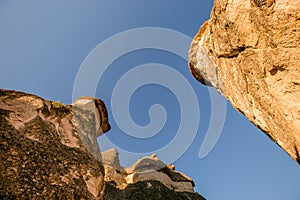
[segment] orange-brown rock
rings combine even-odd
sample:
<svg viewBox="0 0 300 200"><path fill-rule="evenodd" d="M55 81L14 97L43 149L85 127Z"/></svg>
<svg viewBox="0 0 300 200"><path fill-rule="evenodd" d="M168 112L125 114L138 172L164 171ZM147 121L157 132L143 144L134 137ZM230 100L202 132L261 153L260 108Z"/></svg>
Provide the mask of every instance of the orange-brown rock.
<svg viewBox="0 0 300 200"><path fill-rule="evenodd" d="M189 66L193 75L201 82L214 87L230 101L233 106L264 132L275 142L280 146L295 160L300 164L300 47L300 0L295 0L215 0L209 21L205 22L192 42L189 57Z"/></svg>
<svg viewBox="0 0 300 200"><path fill-rule="evenodd" d="M96 140L95 117L93 113L83 108L77 108L74 110L72 106L45 100L37 96L20 92L4 90L0 90L0 199L103 199L103 195L105 187L104 176L104 169L101 163L101 157L97 141ZM99 125L103 122L98 121Z"/></svg>
<svg viewBox="0 0 300 200"><path fill-rule="evenodd" d="M135 174L135 179L130 182L126 182L127 171L120 166L118 154L114 149L103 153L104 160L102 159L96 138L110 129L108 122L106 107L100 99L89 97L81 97L71 105L64 105L59 102L48 101L37 96L25 93L0 89L0 199L83 199L100 200L105 199L112 200L143 199L191 199L200 200L205 199L193 191L193 181L181 173L173 171L174 167L168 169L168 175L155 171L157 176L151 177L144 174ZM143 159L131 167L133 172L145 169L145 165L157 166L162 163L158 158L152 156L148 159ZM166 176L167 180L161 179L162 174Z"/></svg>

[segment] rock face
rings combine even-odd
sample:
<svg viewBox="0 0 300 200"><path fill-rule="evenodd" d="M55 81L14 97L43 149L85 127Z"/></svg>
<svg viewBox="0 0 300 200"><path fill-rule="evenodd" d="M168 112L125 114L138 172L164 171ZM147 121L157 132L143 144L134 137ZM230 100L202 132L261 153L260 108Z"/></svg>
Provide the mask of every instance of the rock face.
<svg viewBox="0 0 300 200"><path fill-rule="evenodd" d="M118 154L114 149L102 154L104 158L102 158L96 138L110 129L108 122L106 107L100 99L85 97L80 98L71 105L64 105L58 102L48 101L36 96L20 92L4 90L0 90L0 199L127 199L203 199L200 195L191 191L189 192L181 186L175 186L183 192L174 191L175 187L167 187L162 183L149 178L137 179L130 182L126 182L127 171L120 166ZM183 179L173 181L172 176L168 175L173 182L180 183ZM185 182L192 182L185 178ZM133 171L137 168L132 167Z"/></svg>
<svg viewBox="0 0 300 200"><path fill-rule="evenodd" d="M280 146L295 160L300 164L300 48L300 1L296 0L216 0L209 20L203 24L198 33L193 40L189 54L189 67L196 79L204 84L214 87L229 100L234 107L243 114L253 123L262 130L275 142Z"/></svg>
<svg viewBox="0 0 300 200"><path fill-rule="evenodd" d="M88 142L90 138L82 132L78 132L73 124L72 106L65 106L59 103L50 102L36 96L12 91L0 90L0 141L1 149L0 160L1 164L0 179L0 193L1 199L81 199L101 199L103 195L104 185L103 177L104 175L104 169L99 160L101 157L95 158L83 144L82 139L88 141L85 143L93 143L93 141ZM86 112L87 115L83 114L82 123L86 125L85 128L94 127L94 123L90 123L90 118L93 113ZM90 131L86 134L92 134Z"/></svg>
<svg viewBox="0 0 300 200"><path fill-rule="evenodd" d="M101 161L101 153L97 141L97 137L110 130L110 126L108 122L108 116L106 108L103 101L99 99L90 97L80 97L72 103L71 108L72 119L73 127L76 129L72 131L77 132L83 144L94 157Z"/></svg>

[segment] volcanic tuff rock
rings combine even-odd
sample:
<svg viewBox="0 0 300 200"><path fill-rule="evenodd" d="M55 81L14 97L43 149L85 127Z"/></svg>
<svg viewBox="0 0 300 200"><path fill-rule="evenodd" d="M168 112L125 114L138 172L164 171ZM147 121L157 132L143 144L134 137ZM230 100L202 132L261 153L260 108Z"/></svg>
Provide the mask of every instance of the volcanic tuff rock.
<svg viewBox="0 0 300 200"><path fill-rule="evenodd" d="M194 193L194 184L193 180L184 174L180 172L175 171L175 167L172 165L165 164L154 154L150 156L146 156L140 159L133 164L129 167L124 168L120 166L118 154L115 149L111 149L102 153L104 167L105 169L105 175L104 179L108 182L113 181L115 186L120 189L124 189L130 184L134 184L138 182L155 180L158 181L168 188L177 192L185 192Z"/></svg>
<svg viewBox="0 0 300 200"><path fill-rule="evenodd" d="M180 190L187 191L180 185L176 191L167 187L162 183L148 177L146 180L127 182L124 176L127 172L120 165L117 151L113 150L103 154L104 158L102 163L102 158L96 138L110 129L108 122L106 107L100 99L88 97L81 97L71 105L64 105L59 102L48 101L36 96L20 92L4 90L0 90L0 174L0 199L123 199L203 199L199 194L190 192L176 192ZM125 188L121 189L114 183L121 183L123 180ZM175 182L181 183L183 179L174 181L171 176L167 175ZM108 177L112 178L106 182Z"/></svg>
<svg viewBox="0 0 300 200"><path fill-rule="evenodd" d="M54 102L48 101L34 95L14 91L0 90L0 142L1 152L0 157L1 167L0 176L0 199L7 199L101 199L103 195L104 185L104 169L101 163L101 155L96 139L96 127L106 127L105 131L109 131L109 126L104 118L96 122L94 113L81 107L73 106L69 105L65 106L58 102ZM107 113L103 113L107 117Z"/></svg>
<svg viewBox="0 0 300 200"><path fill-rule="evenodd" d="M204 84L214 87L229 100L236 109L245 115L248 119L262 130L275 142L280 146L295 160L300 164L300 44L300 0L294 0L215 0L213 9L209 20L203 24L191 45L189 56L189 67L196 79Z"/></svg>

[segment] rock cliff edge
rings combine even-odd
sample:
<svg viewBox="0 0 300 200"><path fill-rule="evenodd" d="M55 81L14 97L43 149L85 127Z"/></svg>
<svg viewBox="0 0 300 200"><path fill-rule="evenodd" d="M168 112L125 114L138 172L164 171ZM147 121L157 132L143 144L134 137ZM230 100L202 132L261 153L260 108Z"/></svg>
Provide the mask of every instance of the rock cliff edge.
<svg viewBox="0 0 300 200"><path fill-rule="evenodd" d="M243 114L253 123L263 131L295 160L300 164L300 48L300 1L296 0L215 0L213 9L209 20L203 24L191 45L189 56L189 68L196 79L204 84L214 87L229 100L234 107Z"/></svg>

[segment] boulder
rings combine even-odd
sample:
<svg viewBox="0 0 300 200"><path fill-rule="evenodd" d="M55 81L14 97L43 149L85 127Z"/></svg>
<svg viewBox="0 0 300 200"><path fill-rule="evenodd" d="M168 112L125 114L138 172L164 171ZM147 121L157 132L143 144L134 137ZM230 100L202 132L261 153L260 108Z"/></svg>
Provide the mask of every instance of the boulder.
<svg viewBox="0 0 300 200"><path fill-rule="evenodd" d="M83 96L85 97L80 97L77 99L72 103L73 107L73 109L76 107L80 107L93 113L96 132L97 137L101 136L101 135L110 130L110 126L108 122L108 116L106 107L103 101L97 98L90 97L88 96Z"/></svg>
<svg viewBox="0 0 300 200"><path fill-rule="evenodd" d="M164 173L168 175L171 179L172 181L177 182L190 182L193 187L195 186L194 182L193 182L192 178L189 177L181 172L175 171L175 168L170 168L169 166L165 166L167 167L163 168L160 170L159 171Z"/></svg>
<svg viewBox="0 0 300 200"><path fill-rule="evenodd" d="M142 158L137 161L132 165L129 167L125 168L126 172L129 174L133 173L134 172L138 172L150 170L158 170L164 168L166 165L154 154L150 155L152 156L146 156Z"/></svg>
<svg viewBox="0 0 300 200"><path fill-rule="evenodd" d="M114 168L120 172L124 169L120 166L119 154L115 148L113 148L108 150L107 150L101 153L102 157L102 160L103 164L108 165Z"/></svg>

